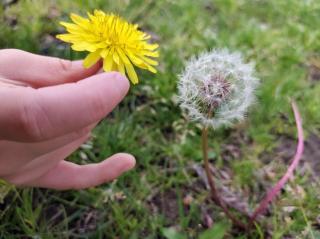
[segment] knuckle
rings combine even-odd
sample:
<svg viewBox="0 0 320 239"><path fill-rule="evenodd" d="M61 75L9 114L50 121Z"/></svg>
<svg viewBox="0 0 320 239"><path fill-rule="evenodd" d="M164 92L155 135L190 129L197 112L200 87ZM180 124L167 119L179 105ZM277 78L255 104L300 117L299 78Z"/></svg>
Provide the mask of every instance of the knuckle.
<svg viewBox="0 0 320 239"><path fill-rule="evenodd" d="M58 62L55 63L56 67L59 72L66 73L70 72L70 71L72 68L72 63L73 65L72 61L58 58L56 58L56 61Z"/></svg>
<svg viewBox="0 0 320 239"><path fill-rule="evenodd" d="M74 177L69 182L67 186L68 189L75 190L79 190L84 189L88 187L87 184L87 179L84 177L79 173L81 170L81 166L79 165L73 165L72 172L73 170Z"/></svg>
<svg viewBox="0 0 320 239"><path fill-rule="evenodd" d="M94 97L92 97L91 103L91 107L94 115L97 116L92 120L97 120L104 116L108 113L108 105L105 100L105 96L101 94L97 93Z"/></svg>
<svg viewBox="0 0 320 239"><path fill-rule="evenodd" d="M23 133L24 133L29 140L35 141L39 141L43 139L44 137L43 131L40 125L40 121L38 118L37 107L34 101L29 100L25 100L21 105L19 120L22 128Z"/></svg>

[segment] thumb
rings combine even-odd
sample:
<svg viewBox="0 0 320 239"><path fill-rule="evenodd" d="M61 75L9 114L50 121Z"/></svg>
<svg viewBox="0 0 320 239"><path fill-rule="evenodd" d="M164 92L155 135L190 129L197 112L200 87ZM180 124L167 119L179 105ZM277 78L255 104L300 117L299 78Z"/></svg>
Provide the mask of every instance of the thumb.
<svg viewBox="0 0 320 239"><path fill-rule="evenodd" d="M118 177L125 172L131 169L135 166L135 159L132 155L121 153L112 156L108 159L96 164L80 165L75 164L71 162L66 161L62 161L54 168L44 175L32 182L25 186L31 186L49 188L61 190L76 189L83 189L99 185L103 183L108 182Z"/></svg>

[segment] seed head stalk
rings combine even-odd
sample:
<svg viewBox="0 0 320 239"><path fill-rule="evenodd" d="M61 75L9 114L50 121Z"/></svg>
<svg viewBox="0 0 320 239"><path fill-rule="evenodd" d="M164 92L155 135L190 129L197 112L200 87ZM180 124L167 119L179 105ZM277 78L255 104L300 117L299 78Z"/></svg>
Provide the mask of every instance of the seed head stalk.
<svg viewBox="0 0 320 239"><path fill-rule="evenodd" d="M248 229L246 225L236 218L229 210L225 202L223 201L219 195L216 185L211 173L209 160L208 153L208 127L204 126L202 130L202 150L203 154L204 166L209 186L211 191L211 195L214 202L223 210L226 215L233 223L235 225L240 228L244 230Z"/></svg>

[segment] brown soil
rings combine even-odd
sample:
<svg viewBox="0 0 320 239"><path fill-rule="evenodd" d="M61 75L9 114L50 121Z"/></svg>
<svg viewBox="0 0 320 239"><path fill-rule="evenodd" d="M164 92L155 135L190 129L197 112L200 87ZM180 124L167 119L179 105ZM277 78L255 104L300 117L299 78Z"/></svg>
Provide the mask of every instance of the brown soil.
<svg viewBox="0 0 320 239"><path fill-rule="evenodd" d="M315 134L311 134L305 141L305 147L302 159L301 158L300 164L297 168L297 171L303 173L307 170L306 166L307 167L312 170L314 176L320 177L320 136ZM285 137L281 137L279 146L275 149L275 154L282 159L288 166L290 162L295 153L297 142L295 139Z"/></svg>

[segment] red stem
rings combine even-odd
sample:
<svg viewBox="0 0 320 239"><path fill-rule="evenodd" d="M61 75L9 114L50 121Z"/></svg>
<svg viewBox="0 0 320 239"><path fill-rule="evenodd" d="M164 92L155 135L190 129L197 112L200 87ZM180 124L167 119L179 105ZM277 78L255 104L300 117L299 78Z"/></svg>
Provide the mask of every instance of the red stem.
<svg viewBox="0 0 320 239"><path fill-rule="evenodd" d="M292 102L292 107L294 114L296 122L296 126L298 131L298 144L297 149L291 164L282 178L276 183L274 187L270 189L255 211L251 217L250 224L252 224L256 219L258 215L262 214L266 210L268 206L280 192L283 187L291 176L292 176L294 171L298 165L303 153L304 147L304 138L303 134L302 121L298 108L295 103L296 102Z"/></svg>

